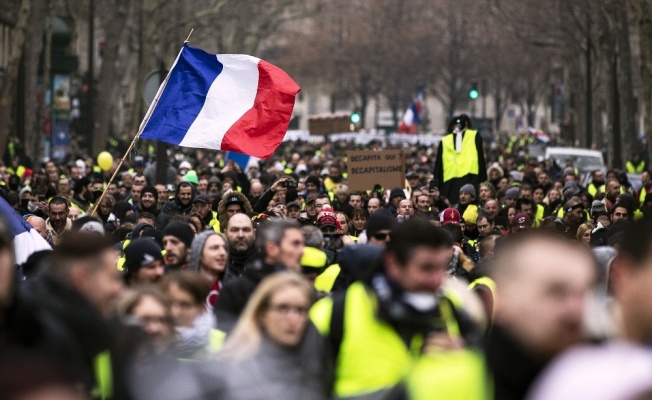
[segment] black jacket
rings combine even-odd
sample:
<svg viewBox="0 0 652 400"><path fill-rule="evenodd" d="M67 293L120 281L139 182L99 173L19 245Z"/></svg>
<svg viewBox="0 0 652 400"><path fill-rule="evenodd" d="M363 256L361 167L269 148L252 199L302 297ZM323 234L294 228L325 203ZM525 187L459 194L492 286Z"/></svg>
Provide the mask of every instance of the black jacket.
<svg viewBox="0 0 652 400"><path fill-rule="evenodd" d="M240 277L243 273L246 265L253 262L258 256L257 247L253 246L244 252L240 253L241 252L232 251L229 253L228 262L226 268L224 279L224 283L236 278Z"/></svg>
<svg viewBox="0 0 652 400"><path fill-rule="evenodd" d="M485 349L487 365L494 379L494 400L519 400L524 398L533 383L547 364L535 362L515 340L503 329L495 324L487 336Z"/></svg>
<svg viewBox="0 0 652 400"><path fill-rule="evenodd" d="M61 367L63 371L72 376L90 393L96 386L94 364L96 356L113 348L115 340L115 329L83 296L62 279L49 273L44 273L21 288L19 299L24 312L31 312L29 336L21 338L22 342L14 344L28 349ZM116 379L121 373L121 369L112 364L114 380L114 395L118 396L117 386L125 386Z"/></svg>
<svg viewBox="0 0 652 400"><path fill-rule="evenodd" d="M284 270L283 266L265 264L260 259L256 259L251 263L246 265L244 272L238 279L234 279L225 283L220 292L214 307L214 311L216 315L218 329L227 332L231 331L238 319L251 295L255 290L259 283L266 277L276 272Z"/></svg>

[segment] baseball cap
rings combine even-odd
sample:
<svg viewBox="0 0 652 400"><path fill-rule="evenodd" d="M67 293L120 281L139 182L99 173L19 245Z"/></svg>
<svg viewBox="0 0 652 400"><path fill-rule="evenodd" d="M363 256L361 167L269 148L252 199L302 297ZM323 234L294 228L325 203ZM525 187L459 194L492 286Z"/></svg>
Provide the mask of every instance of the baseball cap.
<svg viewBox="0 0 652 400"><path fill-rule="evenodd" d="M459 225L461 218L460 214L458 210L453 208L446 208L440 215L440 222L444 225L453 223Z"/></svg>
<svg viewBox="0 0 652 400"><path fill-rule="evenodd" d="M311 195L308 195L305 202L306 202L306 204L313 202L317 199L317 195L313 194L309 194Z"/></svg>
<svg viewBox="0 0 652 400"><path fill-rule="evenodd" d="M333 227L337 229L340 229L339 223L333 210L329 208L330 209L325 209L321 211L318 215L316 222L317 227L321 229L321 228L326 227Z"/></svg>
<svg viewBox="0 0 652 400"><path fill-rule="evenodd" d="M531 220L528 214L524 213L517 213L512 219L512 228L523 229L527 229L531 228L531 224L532 224Z"/></svg>
<svg viewBox="0 0 652 400"><path fill-rule="evenodd" d="M212 204L208 195L203 193L196 196L192 203L193 204L201 202L207 204Z"/></svg>
<svg viewBox="0 0 652 400"><path fill-rule="evenodd" d="M286 203L286 208L295 207L300 209L301 208L299 204L294 201L290 201Z"/></svg>
<svg viewBox="0 0 652 400"><path fill-rule="evenodd" d="M231 204L240 204L241 206L244 205L244 201L239 197L236 195L231 195L227 197L225 204L225 206L227 206Z"/></svg>

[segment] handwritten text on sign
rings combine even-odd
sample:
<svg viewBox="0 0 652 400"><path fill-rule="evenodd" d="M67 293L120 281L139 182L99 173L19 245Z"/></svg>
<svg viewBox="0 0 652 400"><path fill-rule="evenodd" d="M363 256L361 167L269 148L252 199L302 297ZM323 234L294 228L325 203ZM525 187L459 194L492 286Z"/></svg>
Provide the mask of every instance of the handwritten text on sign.
<svg viewBox="0 0 652 400"><path fill-rule="evenodd" d="M351 151L347 152L347 161L349 186L351 190L371 190L377 184L382 185L385 189L389 189L397 187L403 188L405 179L405 162L403 150L384 150L382 151Z"/></svg>

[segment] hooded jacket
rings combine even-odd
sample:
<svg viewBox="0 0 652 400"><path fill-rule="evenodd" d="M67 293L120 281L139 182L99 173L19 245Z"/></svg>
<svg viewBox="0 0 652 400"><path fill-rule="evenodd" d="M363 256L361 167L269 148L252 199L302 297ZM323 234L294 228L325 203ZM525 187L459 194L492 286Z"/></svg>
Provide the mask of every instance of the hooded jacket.
<svg viewBox="0 0 652 400"><path fill-rule="evenodd" d="M197 191L194 185L186 182L182 182L176 188L173 200L168 201L162 208L161 212L165 213L169 217L177 215L190 215L192 212L192 203L197 195ZM190 203L185 207L180 201L179 196L179 192L181 187L190 186L192 191Z"/></svg>
<svg viewBox="0 0 652 400"><path fill-rule="evenodd" d="M239 198L243 205L244 212L249 215L253 213L253 209L249 201L246 196L242 193L236 191L232 191L224 194L218 206L217 212L221 230L224 231L225 227L226 229L228 219L226 211L227 206L225 201L230 197L235 196Z"/></svg>

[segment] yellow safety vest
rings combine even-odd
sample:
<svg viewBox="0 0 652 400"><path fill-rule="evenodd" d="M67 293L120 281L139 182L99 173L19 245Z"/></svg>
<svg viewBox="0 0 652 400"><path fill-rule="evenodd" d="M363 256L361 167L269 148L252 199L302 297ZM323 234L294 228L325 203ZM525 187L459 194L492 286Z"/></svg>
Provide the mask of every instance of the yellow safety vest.
<svg viewBox="0 0 652 400"><path fill-rule="evenodd" d="M315 289L323 292L330 293L335 281L341 270L339 264L333 264L328 267L320 274L316 277L314 285Z"/></svg>
<svg viewBox="0 0 652 400"><path fill-rule="evenodd" d="M103 400L111 398L113 394L113 382L111 358L108 349L96 355L93 361L94 372L96 384L95 388L92 389L91 395L95 398L101 399Z"/></svg>
<svg viewBox="0 0 652 400"><path fill-rule="evenodd" d="M604 184L598 187L597 187L592 183L590 183L587 187L587 192L593 197L595 197L595 195L598 191L602 193L606 192L605 191L605 186Z"/></svg>
<svg viewBox="0 0 652 400"><path fill-rule="evenodd" d="M626 164L626 169L628 173L637 174L638 174L642 173L645 169L646 165L645 166L645 161L640 161L638 165L635 166L631 161L627 161Z"/></svg>
<svg viewBox="0 0 652 400"><path fill-rule="evenodd" d="M361 282L354 282L347 290L344 308L342 340L337 358L334 388L334 394L339 398L378 393L389 390L407 378L415 363L421 355L423 336L418 334L412 338L409 347L391 325L377 318L377 299ZM322 335L329 335L333 303L333 298L327 297L317 302L310 311L310 317ZM460 332L459 327L453 316L451 302L458 304L460 298L449 298L450 302L440 301L440 311L451 336L459 336Z"/></svg>
<svg viewBox="0 0 652 400"><path fill-rule="evenodd" d="M463 349L462 350L446 351L426 354L419 359L407 380L407 392L411 400L453 399L476 400L487 400L493 397L492 383L485 366L484 358L478 351Z"/></svg>
<svg viewBox="0 0 652 400"><path fill-rule="evenodd" d="M535 216L535 219L539 221L544 220L545 208L544 206L540 204L536 204L537 208Z"/></svg>
<svg viewBox="0 0 652 400"><path fill-rule="evenodd" d="M460 153L456 152L454 143L455 139L455 134L446 135L442 140L442 164L444 183L455 178L461 178L469 174L479 175L479 166L478 155L475 142L477 131L467 129L462 140L462 147Z"/></svg>
<svg viewBox="0 0 652 400"><path fill-rule="evenodd" d="M492 311L492 320L495 313L496 305L496 285L494 281L490 278L485 276L486 277L481 277L475 280L469 284L468 289L471 290L480 285L482 285L488 288L491 294L493 301L494 306Z"/></svg>

